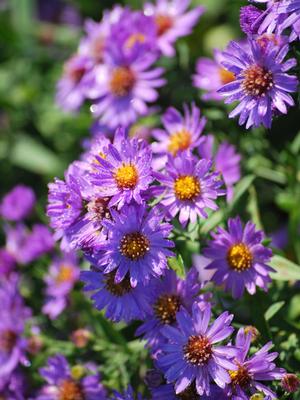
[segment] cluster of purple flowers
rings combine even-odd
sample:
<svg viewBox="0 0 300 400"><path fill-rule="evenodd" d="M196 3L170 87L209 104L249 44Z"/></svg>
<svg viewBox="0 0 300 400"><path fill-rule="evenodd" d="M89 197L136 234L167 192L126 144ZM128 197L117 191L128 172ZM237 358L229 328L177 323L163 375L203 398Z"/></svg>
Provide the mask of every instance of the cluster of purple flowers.
<svg viewBox="0 0 300 400"><path fill-rule="evenodd" d="M294 106L294 100L290 94L297 92L298 82L297 76L293 72L289 73L297 63L295 57L287 58L290 48L289 43L299 39L300 27L300 2L296 0L248 0L254 3L266 3L267 7L265 11L253 5L248 5L241 8L240 19L241 28L247 37L239 42L232 41L224 51L215 50L214 59L200 58L197 64L197 71L194 77L194 85L204 91L203 100L221 100L224 96L226 103L239 102L236 108L229 113L230 118L238 116L240 125L246 124L246 128L264 126L270 129L274 116L281 114L286 114L289 106ZM286 36L286 30L290 30L290 37Z"/></svg>
<svg viewBox="0 0 300 400"><path fill-rule="evenodd" d="M114 129L120 125L127 126L136 121L139 116L150 113L149 104L157 100L158 96L157 89L164 85L165 81L162 77L163 69L154 66L161 56L171 57L175 55L174 45L177 39L191 33L192 29L205 9L201 6L188 11L190 0L157 0L156 4L148 3L144 4L143 10L133 11L127 7L115 6L112 11L105 12L101 22L87 21L85 28L86 35L81 41L77 52L65 65L64 74L58 84L57 97L58 104L66 110L76 111L87 98L90 102L92 115L110 129Z"/></svg>

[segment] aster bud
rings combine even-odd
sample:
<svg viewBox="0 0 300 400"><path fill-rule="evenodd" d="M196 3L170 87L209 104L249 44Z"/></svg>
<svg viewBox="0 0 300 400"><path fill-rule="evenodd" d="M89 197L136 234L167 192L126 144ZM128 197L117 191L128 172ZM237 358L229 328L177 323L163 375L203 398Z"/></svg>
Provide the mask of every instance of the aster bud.
<svg viewBox="0 0 300 400"><path fill-rule="evenodd" d="M38 354L41 349L43 346L43 341L41 337L37 335L34 335L30 337L27 342L27 349L29 353L34 355Z"/></svg>
<svg viewBox="0 0 300 400"><path fill-rule="evenodd" d="M284 390L289 393L293 393L297 391L299 388L300 384L300 380L297 376L296 374L288 373L284 375L282 379L281 384Z"/></svg>
<svg viewBox="0 0 300 400"><path fill-rule="evenodd" d="M74 380L80 380L84 375L86 370L85 369L82 365L76 365L71 368L71 375Z"/></svg>
<svg viewBox="0 0 300 400"><path fill-rule="evenodd" d="M250 35L256 34L258 29L259 25L255 24L256 21L262 13L262 11L256 7L252 5L248 5L248 6L241 7L240 14L240 25L242 30L245 34Z"/></svg>
<svg viewBox="0 0 300 400"><path fill-rule="evenodd" d="M89 330L85 329L77 329L72 333L71 338L72 342L74 343L77 348L84 348L87 344L91 337L91 333Z"/></svg>
<svg viewBox="0 0 300 400"><path fill-rule="evenodd" d="M255 393L257 394L252 395L249 400L263 400L265 398L264 394L260 393Z"/></svg>
<svg viewBox="0 0 300 400"><path fill-rule="evenodd" d="M259 338L260 334L260 333L256 327L249 325L250 326L246 326L244 330L246 335L247 334L250 333L251 335L251 341L252 343L256 341Z"/></svg>

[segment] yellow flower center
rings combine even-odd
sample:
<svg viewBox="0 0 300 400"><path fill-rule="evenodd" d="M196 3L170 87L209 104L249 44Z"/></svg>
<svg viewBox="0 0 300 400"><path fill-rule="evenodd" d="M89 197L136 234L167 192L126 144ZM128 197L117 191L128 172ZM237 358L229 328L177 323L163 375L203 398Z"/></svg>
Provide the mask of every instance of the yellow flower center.
<svg viewBox="0 0 300 400"><path fill-rule="evenodd" d="M221 68L220 67L219 72L220 79L223 85L227 84L235 80L235 75L231 72L223 68Z"/></svg>
<svg viewBox="0 0 300 400"><path fill-rule="evenodd" d="M237 386L237 385L243 388L246 388L249 384L251 381L251 377L248 371L244 366L240 365L238 365L238 369L235 371L229 371L229 374L231 379L231 383L233 386Z"/></svg>
<svg viewBox="0 0 300 400"><path fill-rule="evenodd" d="M140 33L134 33L128 38L125 44L125 48L126 47L130 49L136 45L138 43L143 44L145 42L146 38L144 34Z"/></svg>
<svg viewBox="0 0 300 400"><path fill-rule="evenodd" d="M125 235L121 240L120 245L120 251L122 255L128 258L133 261L143 258L150 249L150 242L148 238L144 235L138 232L134 232Z"/></svg>
<svg viewBox="0 0 300 400"><path fill-rule="evenodd" d="M273 74L269 71L262 67L258 65L251 65L244 73L244 80L242 84L242 87L246 94L254 96L264 96L273 86Z"/></svg>
<svg viewBox="0 0 300 400"><path fill-rule="evenodd" d="M65 380L60 384L59 389L59 400L85 400L85 397L82 389L80 385L69 378L68 380Z"/></svg>
<svg viewBox="0 0 300 400"><path fill-rule="evenodd" d="M121 189L133 189L136 187L138 180L138 174L137 170L135 166L131 164L125 164L120 167L117 170L114 175L114 177L118 187Z"/></svg>
<svg viewBox="0 0 300 400"><path fill-rule="evenodd" d="M157 28L157 32L158 36L161 36L173 26L173 21L171 17L167 15L160 14L155 17L155 21Z"/></svg>
<svg viewBox="0 0 300 400"><path fill-rule="evenodd" d="M154 306L154 310L155 314L158 318L163 324L171 324L175 322L176 320L176 315L179 310L181 303L179 296L175 295L168 295L166 294L159 297Z"/></svg>
<svg viewBox="0 0 300 400"><path fill-rule="evenodd" d="M212 355L212 346L210 342L207 337L200 335L196 336L194 335L189 337L187 344L183 347L184 353L184 358L190 363L194 365L202 366L208 362Z"/></svg>
<svg viewBox="0 0 300 400"><path fill-rule="evenodd" d="M107 274L107 276L105 286L108 291L113 295L117 297L121 297L126 294L130 292L132 288L130 284L130 280L128 276L126 274L126 277L119 283L115 283L115 273L114 271L112 272Z"/></svg>
<svg viewBox="0 0 300 400"><path fill-rule="evenodd" d="M171 135L170 138L168 147L168 151L174 156L179 152L177 151L182 151L186 150L190 147L192 140L191 134L186 129L182 129L182 130Z"/></svg>
<svg viewBox="0 0 300 400"><path fill-rule="evenodd" d="M252 265L253 258L252 254L249 249L245 244L241 243L238 244L234 245L229 249L229 250L227 254L227 260L230 267L234 270L238 272L241 272L249 269Z"/></svg>
<svg viewBox="0 0 300 400"><path fill-rule="evenodd" d="M182 176L178 178L175 180L174 189L176 197L180 200L185 201L191 201L195 199L201 192L200 184L198 180L193 176L186 175L188 176Z"/></svg>
<svg viewBox="0 0 300 400"><path fill-rule="evenodd" d="M63 283L72 280L73 276L73 268L69 265L66 264L61 266L58 274L56 278L56 282L59 283Z"/></svg>
<svg viewBox="0 0 300 400"><path fill-rule="evenodd" d="M134 74L129 68L125 67L117 67L112 73L112 75L110 83L110 88L113 95L117 97L123 97L128 95L132 89L135 83L135 76Z"/></svg>

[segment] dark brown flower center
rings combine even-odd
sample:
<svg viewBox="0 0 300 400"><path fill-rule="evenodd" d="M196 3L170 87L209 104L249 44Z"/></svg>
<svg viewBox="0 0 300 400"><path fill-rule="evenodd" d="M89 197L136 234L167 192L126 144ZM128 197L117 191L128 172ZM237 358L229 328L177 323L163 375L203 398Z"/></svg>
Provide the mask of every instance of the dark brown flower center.
<svg viewBox="0 0 300 400"><path fill-rule="evenodd" d="M11 352L15 345L17 340L17 336L15 332L11 330L5 330L0 333L0 351L7 352L7 353Z"/></svg>
<svg viewBox="0 0 300 400"><path fill-rule="evenodd" d="M229 249L229 250L227 254L227 260L230 267L234 270L238 272L241 272L249 269L252 265L253 258L252 254L250 250L245 244L241 243L234 245Z"/></svg>
<svg viewBox="0 0 300 400"><path fill-rule="evenodd" d="M154 311L157 318L164 324L171 324L175 322L176 320L176 315L181 305L181 301L179 296L175 295L170 295L166 294L159 297L154 306Z"/></svg>
<svg viewBox="0 0 300 400"><path fill-rule="evenodd" d="M208 362L212 355L212 346L210 342L207 337L201 335L195 336L197 335L193 335L189 337L187 344L183 347L184 354L184 358L191 364L200 366L204 365Z"/></svg>
<svg viewBox="0 0 300 400"><path fill-rule="evenodd" d="M98 198L90 201L87 205L87 210L91 213L92 213L95 219L101 222L104 218L108 219L112 218L109 211L108 204L110 200L109 198Z"/></svg>
<svg viewBox="0 0 300 400"><path fill-rule="evenodd" d="M77 383L71 379L67 379L62 382L59 387L59 400L85 400L85 397L82 389L79 383Z"/></svg>
<svg viewBox="0 0 300 400"><path fill-rule="evenodd" d="M273 86L273 73L264 68L258 65L251 65L244 73L244 79L242 85L242 87L246 94L253 96L264 96Z"/></svg>
<svg viewBox="0 0 300 400"><path fill-rule="evenodd" d="M123 97L128 95L132 89L135 83L136 79L134 73L127 67L118 67L113 71L112 76L110 83L110 86L112 94L118 97Z"/></svg>
<svg viewBox="0 0 300 400"><path fill-rule="evenodd" d="M158 36L160 36L162 35L170 29L173 25L173 21L171 17L166 15L160 14L155 17L155 21L157 28L157 32Z"/></svg>
<svg viewBox="0 0 300 400"><path fill-rule="evenodd" d="M246 368L242 365L238 365L238 369L235 371L229 371L229 373L231 380L231 384L234 386L239 386L243 388L247 388L251 381L251 376Z"/></svg>
<svg viewBox="0 0 300 400"><path fill-rule="evenodd" d="M148 238L144 235L138 232L134 232L125 235L121 240L120 245L120 253L131 260L137 260L143 258L150 249L150 242Z"/></svg>
<svg viewBox="0 0 300 400"><path fill-rule="evenodd" d="M117 297L121 297L130 292L132 289L130 282L129 276L125 275L127 276L119 283L115 283L115 272L111 272L106 275L107 276L105 286L108 291L113 295Z"/></svg>

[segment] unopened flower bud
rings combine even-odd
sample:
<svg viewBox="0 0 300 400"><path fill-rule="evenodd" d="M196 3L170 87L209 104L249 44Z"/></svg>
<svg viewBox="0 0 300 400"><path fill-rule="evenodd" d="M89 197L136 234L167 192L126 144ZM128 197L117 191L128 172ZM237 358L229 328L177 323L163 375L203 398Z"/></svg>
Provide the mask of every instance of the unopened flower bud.
<svg viewBox="0 0 300 400"><path fill-rule="evenodd" d="M286 392L291 393L296 392L299 388L300 384L300 380L297 376L297 375L290 373L288 373L284 375L282 379L281 384L283 388Z"/></svg>

